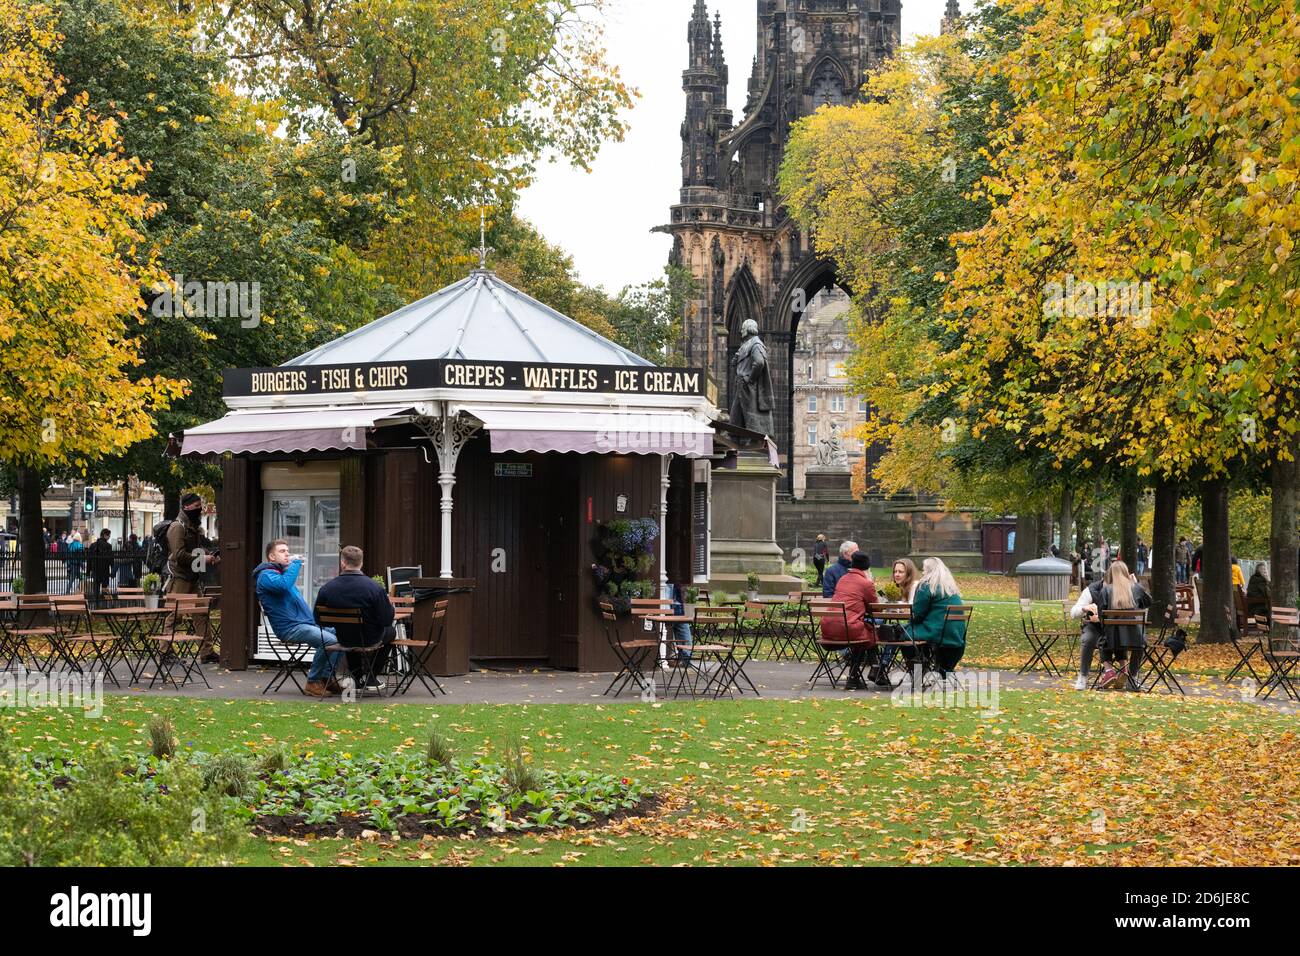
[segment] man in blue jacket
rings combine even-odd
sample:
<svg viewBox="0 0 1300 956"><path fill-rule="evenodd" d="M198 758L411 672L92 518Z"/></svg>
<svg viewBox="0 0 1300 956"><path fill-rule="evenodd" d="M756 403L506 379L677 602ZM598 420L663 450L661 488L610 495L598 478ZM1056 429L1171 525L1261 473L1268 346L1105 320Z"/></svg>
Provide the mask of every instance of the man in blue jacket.
<svg viewBox="0 0 1300 956"><path fill-rule="evenodd" d="M310 609L296 588L297 579L302 567L302 557L290 555L288 543L281 538L267 544L265 555L267 560L255 568L253 574L257 597L276 637L284 643L305 643L316 649L307 677L306 693L317 698L341 693L341 686L333 679L330 657L325 651L325 647L339 645L334 630L318 626Z"/></svg>
<svg viewBox="0 0 1300 956"><path fill-rule="evenodd" d="M846 541L841 544L837 563L828 568L823 575L822 582L823 597L829 599L833 596L836 585L845 572L852 567L851 555L860 550L857 543L852 541Z"/></svg>
<svg viewBox="0 0 1300 956"><path fill-rule="evenodd" d="M363 689L376 690L381 686L374 675L383 673L395 631L393 624L395 613L393 604L385 590L362 571L364 555L361 548L349 545L342 548L339 557L339 575L319 587L315 604L317 608L348 609L357 608L361 609L363 647L384 644L384 648L376 653L372 673L365 676L361 655L355 652L348 652L349 670Z"/></svg>

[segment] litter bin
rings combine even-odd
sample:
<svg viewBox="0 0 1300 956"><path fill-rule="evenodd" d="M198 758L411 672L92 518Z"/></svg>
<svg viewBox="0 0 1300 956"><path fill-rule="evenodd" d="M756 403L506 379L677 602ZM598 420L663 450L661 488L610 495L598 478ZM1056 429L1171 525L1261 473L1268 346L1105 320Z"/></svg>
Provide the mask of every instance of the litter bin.
<svg viewBox="0 0 1300 956"><path fill-rule="evenodd" d="M432 672L439 676L455 676L469 673L470 637L473 625L473 598L477 580L458 578L413 578L410 582L415 600L413 619L414 634L423 639L430 633L433 607L437 600L446 598L448 602L445 632L441 644L431 657L429 662Z"/></svg>
<svg viewBox="0 0 1300 956"><path fill-rule="evenodd" d="M1051 557L1046 557L1023 562L1015 568L1017 578L1020 598L1039 601L1065 601L1069 595L1071 572L1071 566L1068 561Z"/></svg>

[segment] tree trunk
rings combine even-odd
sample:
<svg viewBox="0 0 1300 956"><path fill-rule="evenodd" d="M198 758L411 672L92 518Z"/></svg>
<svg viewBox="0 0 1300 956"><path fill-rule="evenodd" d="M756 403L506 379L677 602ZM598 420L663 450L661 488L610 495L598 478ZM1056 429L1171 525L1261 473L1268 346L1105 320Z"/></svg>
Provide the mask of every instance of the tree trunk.
<svg viewBox="0 0 1300 956"><path fill-rule="evenodd" d="M163 513L164 519L173 520L179 516L180 508L180 491L173 489L164 490Z"/></svg>
<svg viewBox="0 0 1300 956"><path fill-rule="evenodd" d="M1053 516L1051 506L1045 504L1041 513L1038 524L1037 547L1038 553L1036 557L1049 556L1051 552L1053 525Z"/></svg>
<svg viewBox="0 0 1300 956"><path fill-rule="evenodd" d="M20 467L17 471L20 516L19 531L20 568L26 593L37 594L46 592L46 552L43 534L42 501L45 483L39 471L33 468Z"/></svg>
<svg viewBox="0 0 1300 956"><path fill-rule="evenodd" d="M1132 573L1136 573L1137 561L1137 521L1139 498L1136 489L1126 487L1121 490L1121 519L1120 548L1122 559Z"/></svg>
<svg viewBox="0 0 1300 956"><path fill-rule="evenodd" d="M1202 513L1204 540L1202 546L1202 596L1200 634L1198 639L1199 643L1225 643L1236 628L1236 617L1232 589L1228 507L1228 483L1225 478L1202 482Z"/></svg>
<svg viewBox="0 0 1300 956"><path fill-rule="evenodd" d="M1103 536L1102 531L1103 506L1102 493L1102 483L1098 479L1094 489L1095 499L1093 507L1092 526L1092 541L1094 546L1098 546Z"/></svg>
<svg viewBox="0 0 1300 956"><path fill-rule="evenodd" d="M1270 596L1273 607L1296 608L1300 590L1300 535L1297 531L1297 508L1300 501L1300 442L1293 440L1290 450L1291 460L1283 462L1275 455L1271 471L1272 507L1270 541Z"/></svg>
<svg viewBox="0 0 1300 956"><path fill-rule="evenodd" d="M1176 585L1175 556L1177 516L1179 500L1179 486L1175 482L1163 480L1155 485L1155 507L1153 519L1153 538L1150 551L1151 573L1151 592L1156 621L1167 607L1171 616L1176 603Z"/></svg>
<svg viewBox="0 0 1300 956"><path fill-rule="evenodd" d="M1060 549L1062 557L1068 560L1070 551L1075 549L1072 524L1073 516L1073 493L1071 487L1067 484L1062 487L1058 517Z"/></svg>
<svg viewBox="0 0 1300 956"><path fill-rule="evenodd" d="M1012 574L1019 564L1040 556L1035 552L1038 542L1038 534L1039 516L1034 513L1020 513L1017 518L1015 547L1013 551L1013 561Z"/></svg>

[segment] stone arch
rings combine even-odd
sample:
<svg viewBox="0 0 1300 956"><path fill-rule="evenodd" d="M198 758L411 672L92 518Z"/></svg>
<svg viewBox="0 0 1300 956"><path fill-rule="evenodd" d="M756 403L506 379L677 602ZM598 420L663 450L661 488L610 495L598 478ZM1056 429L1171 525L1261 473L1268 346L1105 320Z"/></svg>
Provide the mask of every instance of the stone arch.
<svg viewBox="0 0 1300 956"><path fill-rule="evenodd" d="M774 340L779 334L786 344L779 373L774 366L774 389L778 407L775 419L779 435L773 436L787 463L794 462L794 376L795 342L803 312L799 305L806 306L820 291L836 286L852 296L851 288L839 279L834 261L809 255L793 265L785 279L780 284L771 317ZM794 468L787 465L786 473L787 491L794 493Z"/></svg>

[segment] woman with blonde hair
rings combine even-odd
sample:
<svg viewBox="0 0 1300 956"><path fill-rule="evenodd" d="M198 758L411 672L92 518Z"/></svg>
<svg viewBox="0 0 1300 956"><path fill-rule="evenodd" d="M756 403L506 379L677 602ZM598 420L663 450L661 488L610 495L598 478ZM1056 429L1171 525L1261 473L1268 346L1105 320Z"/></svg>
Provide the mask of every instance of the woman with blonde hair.
<svg viewBox="0 0 1300 956"><path fill-rule="evenodd" d="M951 572L939 558L928 558L923 562L922 573L914 593L910 630L914 640L930 643L936 668L942 681L953 670L964 654L966 625L964 621L947 621L947 608L961 605L960 592Z"/></svg>
<svg viewBox="0 0 1300 956"><path fill-rule="evenodd" d="M910 604L914 598L920 575L916 566L910 558L904 557L896 560L893 565L892 574L893 583L901 590L899 600Z"/></svg>
<svg viewBox="0 0 1300 956"><path fill-rule="evenodd" d="M1100 682L1101 687L1108 687L1121 680L1130 688L1138 687L1137 675L1145 652L1144 627L1130 625L1104 627L1104 645L1101 652L1102 659L1106 666ZM1150 607L1153 599L1137 581L1123 561L1115 560L1108 569L1104 581L1098 611L1119 610L1144 609ZM1114 661L1124 662L1117 668Z"/></svg>

